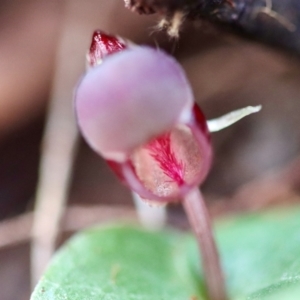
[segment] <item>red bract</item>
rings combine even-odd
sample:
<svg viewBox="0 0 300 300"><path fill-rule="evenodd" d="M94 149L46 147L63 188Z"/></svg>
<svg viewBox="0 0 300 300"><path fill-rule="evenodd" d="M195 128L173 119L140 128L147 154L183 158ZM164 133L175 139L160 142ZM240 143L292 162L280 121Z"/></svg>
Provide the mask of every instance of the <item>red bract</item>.
<svg viewBox="0 0 300 300"><path fill-rule="evenodd" d="M78 88L76 96L76 108L79 126L85 138L94 150L103 156L122 180L126 184L143 198L163 203L177 200L204 180L209 170L212 154L209 135L205 118L198 106L193 104L193 97L190 86L182 68L173 58L161 51L146 47L135 47L134 49L126 50L116 53L104 59L103 64L90 70L83 79Z"/></svg>
<svg viewBox="0 0 300 300"><path fill-rule="evenodd" d="M128 46L127 45L126 41L121 38L115 36L109 35L104 32L100 30L96 30L98 31L94 31L91 44L90 49L87 55L87 58L89 66L93 67L101 63L104 57L105 57L110 54L120 51L126 48Z"/></svg>

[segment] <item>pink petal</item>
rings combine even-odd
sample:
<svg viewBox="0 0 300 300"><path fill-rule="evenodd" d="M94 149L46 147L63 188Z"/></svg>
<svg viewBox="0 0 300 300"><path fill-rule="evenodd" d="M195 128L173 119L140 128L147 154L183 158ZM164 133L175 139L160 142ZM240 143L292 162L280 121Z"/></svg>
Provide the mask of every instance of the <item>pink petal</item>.
<svg viewBox="0 0 300 300"><path fill-rule="evenodd" d="M158 136L169 130L181 119L186 118L190 114L193 103L193 97L191 89L183 70L179 64L170 56L161 51L146 47L138 47L131 49L126 49L105 58L102 64L89 71L84 77L78 86L75 98L75 106L79 125L84 136L94 150L108 159L123 161L138 147L144 144L154 137Z"/></svg>

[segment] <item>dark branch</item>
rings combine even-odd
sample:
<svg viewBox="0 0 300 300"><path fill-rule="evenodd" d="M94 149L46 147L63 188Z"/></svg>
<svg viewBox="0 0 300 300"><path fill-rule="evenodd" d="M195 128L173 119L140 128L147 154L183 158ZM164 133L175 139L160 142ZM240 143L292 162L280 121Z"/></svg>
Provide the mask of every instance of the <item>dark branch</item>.
<svg viewBox="0 0 300 300"><path fill-rule="evenodd" d="M169 18L176 12L181 11L189 19L205 19L224 28L230 28L253 38L272 45L281 47L294 52L300 54L300 0L129 0L125 0L126 6L135 11L146 14L153 13L158 13Z"/></svg>

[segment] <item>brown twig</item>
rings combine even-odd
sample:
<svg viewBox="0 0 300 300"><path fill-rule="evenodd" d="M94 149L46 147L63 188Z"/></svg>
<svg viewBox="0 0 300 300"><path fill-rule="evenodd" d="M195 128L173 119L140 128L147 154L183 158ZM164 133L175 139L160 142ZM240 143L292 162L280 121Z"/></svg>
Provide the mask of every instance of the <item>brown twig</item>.
<svg viewBox="0 0 300 300"><path fill-rule="evenodd" d="M27 213L21 215L17 217L2 221L0 224L0 249L13 246L27 241L30 239L31 233L31 229L33 221L33 214L31 213Z"/></svg>
<svg viewBox="0 0 300 300"><path fill-rule="evenodd" d="M136 12L143 14L158 13L164 18L168 18L176 12L180 11L185 15L187 19L193 20L197 19L206 20L212 24L217 25L220 30L224 31L229 29L241 35L250 37L258 40L262 42L290 50L300 55L300 45L299 41L300 31L300 6L298 0L202 0L125 0L126 7Z"/></svg>
<svg viewBox="0 0 300 300"><path fill-rule="evenodd" d="M120 206L97 205L91 206L77 206L73 206L67 207L62 220L60 231L75 232L94 225L97 224L102 224L107 222L111 222L115 220L130 221L137 221L135 210L131 208ZM27 242L32 238L33 212L28 213L0 222L0 249L14 246L21 243Z"/></svg>

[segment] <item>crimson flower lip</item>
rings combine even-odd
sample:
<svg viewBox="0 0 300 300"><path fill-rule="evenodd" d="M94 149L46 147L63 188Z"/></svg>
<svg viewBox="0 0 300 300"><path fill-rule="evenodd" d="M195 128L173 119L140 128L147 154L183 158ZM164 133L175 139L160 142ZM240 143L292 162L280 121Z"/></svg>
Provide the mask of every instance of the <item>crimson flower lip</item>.
<svg viewBox="0 0 300 300"><path fill-rule="evenodd" d="M186 123L177 124L170 130L146 143L134 150L127 160L121 163L111 160L106 161L115 172L121 181L141 196L147 202L151 204L162 204L170 202L178 201L184 197L188 192L198 186L206 177L211 165L212 159L212 149L205 119L199 107L196 104L193 109L190 121Z"/></svg>

